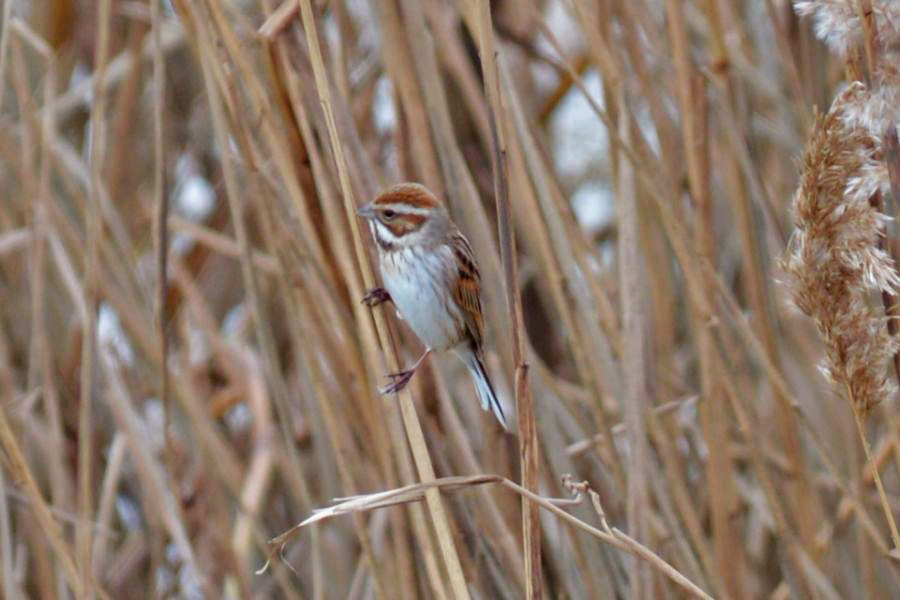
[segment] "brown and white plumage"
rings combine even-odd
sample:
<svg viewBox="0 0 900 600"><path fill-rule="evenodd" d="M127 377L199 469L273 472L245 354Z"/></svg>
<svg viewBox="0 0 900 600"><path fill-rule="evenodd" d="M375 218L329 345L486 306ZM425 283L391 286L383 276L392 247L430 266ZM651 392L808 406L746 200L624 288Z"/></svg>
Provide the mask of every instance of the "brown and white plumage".
<svg viewBox="0 0 900 600"><path fill-rule="evenodd" d="M384 287L370 291L364 300L371 306L390 299L401 316L426 346L426 351L410 369L389 376L393 382L381 390L386 393L396 392L404 387L416 369L431 351L453 350L468 368L473 378L483 409L492 411L503 426L507 426L503 409L488 378L483 359L483 344L484 322L480 299L480 276L471 246L450 218L445 208L426 187L414 183L404 183L393 186L369 204L359 209L358 214L368 220L377 244Z"/></svg>

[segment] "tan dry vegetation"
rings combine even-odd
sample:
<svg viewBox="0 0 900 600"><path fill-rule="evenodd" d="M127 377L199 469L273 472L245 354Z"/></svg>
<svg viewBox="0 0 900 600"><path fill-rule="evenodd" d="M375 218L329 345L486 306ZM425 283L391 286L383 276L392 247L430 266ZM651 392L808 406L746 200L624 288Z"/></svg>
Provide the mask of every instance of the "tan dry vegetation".
<svg viewBox="0 0 900 600"><path fill-rule="evenodd" d="M894 515L900 502L900 420L896 416L896 294L894 198L900 191L900 151L896 135L900 15L889 0L822 0L791 3L708 0L477 0L217 1L5 0L0 43L0 584L3 597L416 598L884 598L900 596ZM383 375L416 358L420 345L390 310L366 308L358 300L378 280L371 240L354 215L354 208L401 179L421 181L442 196L479 257L484 285L489 371L508 406L518 406L514 436L478 408L471 382L454 358L433 356L399 397L377 395Z"/></svg>

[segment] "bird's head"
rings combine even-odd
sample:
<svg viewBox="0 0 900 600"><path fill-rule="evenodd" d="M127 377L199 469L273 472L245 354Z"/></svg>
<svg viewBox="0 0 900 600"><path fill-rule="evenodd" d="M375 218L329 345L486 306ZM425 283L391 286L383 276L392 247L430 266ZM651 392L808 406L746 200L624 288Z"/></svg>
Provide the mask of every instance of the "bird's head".
<svg viewBox="0 0 900 600"><path fill-rule="evenodd" d="M415 183L402 183L393 186L384 192L371 202L359 208L357 214L369 221L374 236L381 249L385 251L422 244L432 243L442 238L450 224L449 216L443 204L423 185Z"/></svg>

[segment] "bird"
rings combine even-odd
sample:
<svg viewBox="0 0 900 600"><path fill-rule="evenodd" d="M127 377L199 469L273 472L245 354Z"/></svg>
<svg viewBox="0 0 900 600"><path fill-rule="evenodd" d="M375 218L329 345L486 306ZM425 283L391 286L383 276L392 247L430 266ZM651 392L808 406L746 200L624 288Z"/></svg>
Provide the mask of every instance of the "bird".
<svg viewBox="0 0 900 600"><path fill-rule="evenodd" d="M484 361L484 318L480 296L480 274L471 245L452 220L444 204L426 187L418 183L405 182L394 185L357 210L358 215L367 220L377 247L383 286L368 290L362 301L371 308L390 300L403 321L407 323L427 349L410 368L387 375L389 383L378 390L384 394L397 393L406 386L419 366L433 352L452 351L466 366L472 378L483 410L492 412L504 429L508 429L505 413L488 375Z"/></svg>

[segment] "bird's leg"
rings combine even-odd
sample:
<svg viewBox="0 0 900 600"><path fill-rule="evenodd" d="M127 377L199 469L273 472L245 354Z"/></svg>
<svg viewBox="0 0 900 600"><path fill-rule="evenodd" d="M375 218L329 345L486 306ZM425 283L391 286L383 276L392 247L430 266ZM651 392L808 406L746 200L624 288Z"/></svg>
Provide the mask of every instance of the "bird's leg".
<svg viewBox="0 0 900 600"><path fill-rule="evenodd" d="M374 307L387 301L392 301L391 297L388 291L380 287L376 287L367 291L361 302L370 307Z"/></svg>
<svg viewBox="0 0 900 600"><path fill-rule="evenodd" d="M427 349L416 362L409 369L395 373L388 374L387 377L391 382L379 389L380 393L385 394L390 394L397 393L404 389L417 369L430 353L431 353L431 349Z"/></svg>

